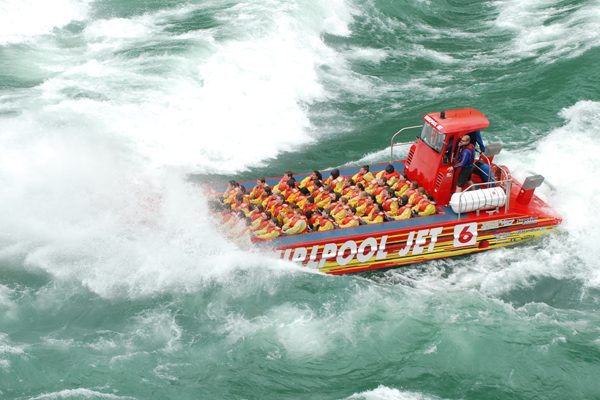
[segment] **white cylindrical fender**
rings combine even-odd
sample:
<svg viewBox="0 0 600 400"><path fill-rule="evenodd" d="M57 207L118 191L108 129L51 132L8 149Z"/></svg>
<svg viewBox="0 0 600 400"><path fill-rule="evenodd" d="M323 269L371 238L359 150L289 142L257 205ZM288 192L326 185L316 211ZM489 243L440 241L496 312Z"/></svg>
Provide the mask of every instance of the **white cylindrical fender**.
<svg viewBox="0 0 600 400"><path fill-rule="evenodd" d="M502 187L493 187L452 194L450 202L450 206L455 213L463 213L478 210L486 210L504 206L506 202L506 194Z"/></svg>

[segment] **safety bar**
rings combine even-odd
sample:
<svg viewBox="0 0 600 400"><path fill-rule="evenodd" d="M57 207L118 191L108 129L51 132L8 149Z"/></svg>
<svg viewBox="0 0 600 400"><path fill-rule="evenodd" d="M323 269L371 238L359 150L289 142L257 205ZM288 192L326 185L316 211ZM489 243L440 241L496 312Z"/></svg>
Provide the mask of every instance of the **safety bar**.
<svg viewBox="0 0 600 400"><path fill-rule="evenodd" d="M390 162L391 164L394 160L393 152L394 146L412 144L413 142L394 143L394 140L397 135L406 130L420 128L424 125L419 125L417 126L412 126L403 128L396 132L392 137L390 143Z"/></svg>
<svg viewBox="0 0 600 400"><path fill-rule="evenodd" d="M497 185L503 188L506 195L506 201L504 206L506 214L510 208L511 180L505 170L501 168L499 168L504 176L505 179L497 181L495 180L490 182L474 183L467 187L464 191L460 192L459 197L459 201L458 208L459 210L458 215L458 219L462 218L461 217L461 206L463 194L473 188L479 189L488 186ZM505 184L504 186L500 184Z"/></svg>

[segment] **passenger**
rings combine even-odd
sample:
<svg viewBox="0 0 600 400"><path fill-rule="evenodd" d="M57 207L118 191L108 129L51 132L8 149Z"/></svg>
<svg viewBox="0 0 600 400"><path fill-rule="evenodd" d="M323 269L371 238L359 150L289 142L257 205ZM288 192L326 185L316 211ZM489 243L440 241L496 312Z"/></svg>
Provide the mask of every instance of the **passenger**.
<svg viewBox="0 0 600 400"><path fill-rule="evenodd" d="M296 182L294 178L290 178L288 181L287 185L288 187L285 192L283 192L286 203L287 201L290 205L291 204L295 203L296 198L301 194L300 190L296 187Z"/></svg>
<svg viewBox="0 0 600 400"><path fill-rule="evenodd" d="M336 199L339 194L335 193L329 186L325 186L327 187L324 187L324 192L320 197L319 201L317 203L318 209L322 209L329 206Z"/></svg>
<svg viewBox="0 0 600 400"><path fill-rule="evenodd" d="M410 184L409 189L404 192L402 196L406 196L408 200L416 192L419 186L417 182L416 181L412 181Z"/></svg>
<svg viewBox="0 0 600 400"><path fill-rule="evenodd" d="M266 185L263 189L261 194L257 198L249 200L254 204L257 205L262 205L265 200L273 194L272 191L271 187L267 186Z"/></svg>
<svg viewBox="0 0 600 400"><path fill-rule="evenodd" d="M245 200L243 194L240 193L236 194L233 200L230 204L231 208L236 211L243 211L245 215L248 211L249 214L248 204Z"/></svg>
<svg viewBox="0 0 600 400"><path fill-rule="evenodd" d="M364 185L370 182L374 178L373 174L369 171L369 167L368 165L364 165L360 168L359 172L352 177L352 180L357 183L361 183Z"/></svg>
<svg viewBox="0 0 600 400"><path fill-rule="evenodd" d="M308 176L302 180L298 186L298 187L305 195L311 193L313 193L312 192L314 188L314 183L317 181L322 181L322 175L319 171L315 170Z"/></svg>
<svg viewBox="0 0 600 400"><path fill-rule="evenodd" d="M279 194L277 197L276 203L274 207L273 207L271 211L274 217L276 217L279 222L279 223L283 223L286 215L290 210L290 206L286 203L285 203L283 195Z"/></svg>
<svg viewBox="0 0 600 400"><path fill-rule="evenodd" d="M411 182L407 180L405 176L401 174L398 180L395 184L392 185L392 186L395 196L400 197L407 191L410 187Z"/></svg>
<svg viewBox="0 0 600 400"><path fill-rule="evenodd" d="M378 188L382 188L385 184L385 180L381 178L374 178L374 179L370 181L369 185L365 189L369 194L373 194Z"/></svg>
<svg viewBox="0 0 600 400"><path fill-rule="evenodd" d="M317 204L321 199L321 197L325 194L325 190L322 181L318 180L319 181L315 181L313 190L311 194Z"/></svg>
<svg viewBox="0 0 600 400"><path fill-rule="evenodd" d="M353 206L348 209L348 213L347 215L342 221L339 225L340 228L343 228L356 227L364 223L358 215L356 215L356 210Z"/></svg>
<svg viewBox="0 0 600 400"><path fill-rule="evenodd" d="M432 215L436 213L436 209L435 204L431 196L427 197L421 199L418 204L412 207L412 216L427 216Z"/></svg>
<svg viewBox="0 0 600 400"><path fill-rule="evenodd" d="M407 205L407 200L404 196L403 198L398 199L398 209L394 215L389 214L392 219L395 220L402 220L411 218L412 214L412 210L410 205L408 203Z"/></svg>
<svg viewBox="0 0 600 400"><path fill-rule="evenodd" d="M361 217L364 217L365 219L369 219L371 218L371 214L373 213L375 209L376 201L375 196L371 195L367 195L366 202L356 208L356 214Z"/></svg>
<svg viewBox="0 0 600 400"><path fill-rule="evenodd" d="M309 211L305 213L305 218L306 216L308 226L310 231L316 231L318 228L318 223L320 215L320 210L315 210L317 211Z"/></svg>
<svg viewBox="0 0 600 400"><path fill-rule="evenodd" d="M474 159L474 148L470 141L469 135L464 135L460 141L459 145L460 147L460 151L457 163L454 165L454 169L460 169L458 177L457 184L455 191L458 193L462 191L465 184L472 185L471 176L473 171ZM453 166L449 168L452 170Z"/></svg>
<svg viewBox="0 0 600 400"><path fill-rule="evenodd" d="M296 204L305 212L310 211L314 211L318 210L318 207L316 203L315 205L315 201L313 196L309 196L303 204Z"/></svg>
<svg viewBox="0 0 600 400"><path fill-rule="evenodd" d="M357 203L362 192L366 193L364 189L365 189L363 185L359 183L354 186L351 190L344 195L344 197L348 199L350 207L351 206L352 206L356 207Z"/></svg>
<svg viewBox="0 0 600 400"><path fill-rule="evenodd" d="M408 202L409 204L414 205L418 204L421 199L426 198L427 194L424 188L422 187L418 187L415 193L414 193L409 197Z"/></svg>
<svg viewBox="0 0 600 400"><path fill-rule="evenodd" d="M348 201L345 197L341 197L336 203L332 204L331 211L331 215L335 220L338 223L344 219L347 214L347 210L349 209Z"/></svg>
<svg viewBox="0 0 600 400"><path fill-rule="evenodd" d="M356 199L350 199L349 201L349 205L358 209L358 208L363 207L367 202L367 200L370 195L366 191L362 191Z"/></svg>
<svg viewBox="0 0 600 400"><path fill-rule="evenodd" d="M292 209L294 214L292 219L282 227L283 232L288 235L293 235L308 232L307 218L303 215L302 210L296 206Z"/></svg>
<svg viewBox="0 0 600 400"><path fill-rule="evenodd" d="M239 185L235 180L230 180L226 189L223 194L223 201L225 201L228 197L232 196L234 192Z"/></svg>
<svg viewBox="0 0 600 400"><path fill-rule="evenodd" d="M266 185L266 179L263 177L261 177L257 179L256 184L249 194L249 199L252 201L257 199L261 197L261 196L264 192L264 189Z"/></svg>
<svg viewBox="0 0 600 400"><path fill-rule="evenodd" d="M271 216L269 212L261 213L260 218L259 218L253 222L251 228L256 236L259 233L264 233L268 227Z"/></svg>
<svg viewBox="0 0 600 400"><path fill-rule="evenodd" d="M278 237L282 234L282 228L279 227L278 223L276 218L272 218L263 233L256 233L257 237L261 239L272 239Z"/></svg>
<svg viewBox="0 0 600 400"><path fill-rule="evenodd" d="M337 186L334 190L336 193L340 193L343 196L351 190L354 185L354 183L351 178L352 177L343 177L343 180L342 184Z"/></svg>
<svg viewBox="0 0 600 400"><path fill-rule="evenodd" d="M392 192L392 190L390 186L386 184L380 188L376 189L373 194L376 198L376 202L382 204L384 199L383 197L384 197L383 193L386 191L388 191L388 193Z"/></svg>
<svg viewBox="0 0 600 400"><path fill-rule="evenodd" d="M335 192L341 192L342 189L345 181L344 177L340 175L339 169L333 169L330 174L330 177L329 177L325 180L324 185L329 187Z"/></svg>
<svg viewBox="0 0 600 400"><path fill-rule="evenodd" d="M288 179L293 178L293 173L290 171L286 171L284 175L277 185L274 186L272 190L274 194L275 193L284 192L287 188Z"/></svg>
<svg viewBox="0 0 600 400"><path fill-rule="evenodd" d="M399 172L397 172L392 164L388 164L384 170L379 172L376 176L376 178L379 178L384 180L387 184L391 185L395 183L399 178L400 176Z"/></svg>
<svg viewBox="0 0 600 400"><path fill-rule="evenodd" d="M327 231L335 229L335 225L336 225L331 216L329 213L329 209L325 208L321 213L319 216L318 223L317 222L318 227L318 231Z"/></svg>
<svg viewBox="0 0 600 400"><path fill-rule="evenodd" d="M386 188L382 193L382 201L380 201L384 212L390 215L397 215L398 208L398 202L396 197L392 197L392 189Z"/></svg>
<svg viewBox="0 0 600 400"><path fill-rule="evenodd" d="M382 223L387 221L387 219L383 210L382 206L378 204L374 204L374 209L373 211L368 218L364 218L364 221L368 224L375 224Z"/></svg>
<svg viewBox="0 0 600 400"><path fill-rule="evenodd" d="M256 206L250 214L250 218L252 222L251 224L253 230L256 230L260 224L263 220L268 220L263 207L261 205L257 206Z"/></svg>

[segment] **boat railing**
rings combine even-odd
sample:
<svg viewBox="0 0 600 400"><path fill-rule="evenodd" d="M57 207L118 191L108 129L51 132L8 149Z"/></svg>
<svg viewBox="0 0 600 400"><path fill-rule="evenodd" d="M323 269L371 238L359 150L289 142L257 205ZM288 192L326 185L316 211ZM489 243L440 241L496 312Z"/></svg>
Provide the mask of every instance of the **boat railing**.
<svg viewBox="0 0 600 400"><path fill-rule="evenodd" d="M410 145L414 143L413 141L409 142L403 142L395 143L394 141L397 135L404 131L412 129L422 128L423 125L420 125L416 126L412 126L403 128L396 132L392 137L390 143L390 165L394 160L394 147L397 146Z"/></svg>
<svg viewBox="0 0 600 400"><path fill-rule="evenodd" d="M490 181L486 182L477 183L473 183L467 187L464 191L460 192L459 196L458 207L458 219L460 219L462 214L461 209L462 202L464 194L470 190L474 190L497 186L501 188L504 192L506 196L506 200L504 206L504 212L507 213L510 208L510 197L512 180L506 171L502 168L498 167L502 175L502 179L498 180L494 179ZM480 210L476 210L478 216ZM479 168L476 165L475 168ZM492 177L489 174L488 177ZM498 210L498 207L495 208Z"/></svg>

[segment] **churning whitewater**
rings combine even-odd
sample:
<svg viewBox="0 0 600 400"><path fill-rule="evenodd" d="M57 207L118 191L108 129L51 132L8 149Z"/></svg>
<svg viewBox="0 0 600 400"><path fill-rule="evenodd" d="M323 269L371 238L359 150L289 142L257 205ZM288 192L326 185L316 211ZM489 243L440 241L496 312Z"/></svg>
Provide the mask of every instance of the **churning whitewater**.
<svg viewBox="0 0 600 400"><path fill-rule="evenodd" d="M0 0L0 399L349 399L353 400L599 398L600 354L600 227L600 140L597 135L600 124L600 6L596 0L500 0L457 4L449 1L335 0L128 1L120 0ZM557 233L516 247L374 273L336 277L313 273L228 236L209 214L202 183L246 179L387 160L390 136L400 128L418 124L423 113L470 106L485 112L492 124L484 133L485 142L504 144L498 159L520 180L534 171L547 179L539 194L564 217Z"/></svg>

